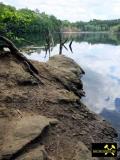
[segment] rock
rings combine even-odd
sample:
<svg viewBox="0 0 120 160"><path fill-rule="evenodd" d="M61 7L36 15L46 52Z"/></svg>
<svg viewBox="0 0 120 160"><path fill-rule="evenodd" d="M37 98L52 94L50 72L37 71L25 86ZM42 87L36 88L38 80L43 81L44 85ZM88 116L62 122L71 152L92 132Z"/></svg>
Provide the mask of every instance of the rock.
<svg viewBox="0 0 120 160"><path fill-rule="evenodd" d="M80 79L84 72L79 65L76 64L73 60L62 55L56 56L51 58L47 63L43 63L32 61L32 62L39 72L39 76L44 85L40 85L39 83L36 83L36 79L24 68L25 66L11 55L6 55L0 57L0 126L0 159L9 160L38 159L47 160L43 157L47 156L50 160L73 160L73 156L75 160L81 160L87 158L91 159L90 154L91 143L94 142L98 143L101 142L114 142L114 139L117 135L116 131L112 128L110 124L103 120L96 114L92 112L82 103L80 98L84 96L83 85ZM57 118L60 122L58 124ZM85 156L82 154L85 153Z"/></svg>
<svg viewBox="0 0 120 160"><path fill-rule="evenodd" d="M44 146L42 145L36 148L32 148L31 150L24 154L21 154L23 155L15 159L18 160L55 160L53 158L49 156L45 150Z"/></svg>
<svg viewBox="0 0 120 160"><path fill-rule="evenodd" d="M91 152L83 142L79 141L76 146L75 149L75 155L72 160L99 160L96 158L92 158L91 156Z"/></svg>
<svg viewBox="0 0 120 160"><path fill-rule="evenodd" d="M64 71L69 72L67 71L74 73L78 75L85 74L84 70L72 59L67 57L63 55L56 55L52 57L51 56L48 62L48 64L49 64L53 66L59 70L59 69Z"/></svg>
<svg viewBox="0 0 120 160"><path fill-rule="evenodd" d="M81 78L83 74L85 74L84 70L73 60L69 58L69 61L68 58L63 55L56 55L58 56L51 57L49 61L48 62L49 66L50 65L55 67L53 68L52 69L51 75L55 75L53 76L57 78L57 80L59 80L64 86L65 87L70 91L75 92L73 93L80 97L85 96L85 94L83 90L83 85L81 80L79 79Z"/></svg>
<svg viewBox="0 0 120 160"><path fill-rule="evenodd" d="M33 149L26 153L16 159L17 160L45 160L45 156L43 150L44 152L44 150L43 146L40 146L40 147Z"/></svg>
<svg viewBox="0 0 120 160"><path fill-rule="evenodd" d="M115 101L115 105L116 111L120 112L120 98L116 98Z"/></svg>
<svg viewBox="0 0 120 160"><path fill-rule="evenodd" d="M27 116L20 119L17 119L8 123L5 125L5 122L4 125L6 126L6 131L8 131L4 133L4 137L3 144L1 152L1 160L4 157L10 157L20 150L26 145L36 138L40 136L46 127L49 126L50 123L55 123L58 121L55 119L51 119L47 118L44 116L39 116L34 115L36 116Z"/></svg>

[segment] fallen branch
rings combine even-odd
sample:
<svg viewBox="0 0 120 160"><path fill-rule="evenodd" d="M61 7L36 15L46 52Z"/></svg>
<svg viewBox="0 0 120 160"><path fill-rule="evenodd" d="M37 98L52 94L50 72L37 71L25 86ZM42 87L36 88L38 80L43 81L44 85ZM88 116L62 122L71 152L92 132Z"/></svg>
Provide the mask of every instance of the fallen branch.
<svg viewBox="0 0 120 160"><path fill-rule="evenodd" d="M69 45L70 51L73 53L72 47L73 39L72 39Z"/></svg>
<svg viewBox="0 0 120 160"><path fill-rule="evenodd" d="M47 50L49 53L49 55L50 57L51 47L54 46L54 41L51 33L49 29L45 32L44 33L46 43L45 48L45 53L46 51L45 55L47 55Z"/></svg>
<svg viewBox="0 0 120 160"><path fill-rule="evenodd" d="M65 47L65 43L66 43L68 39L67 38L64 42L62 39L62 33L60 31L59 36L59 40L60 44L59 53L61 56L63 47L67 50L68 50L66 46Z"/></svg>

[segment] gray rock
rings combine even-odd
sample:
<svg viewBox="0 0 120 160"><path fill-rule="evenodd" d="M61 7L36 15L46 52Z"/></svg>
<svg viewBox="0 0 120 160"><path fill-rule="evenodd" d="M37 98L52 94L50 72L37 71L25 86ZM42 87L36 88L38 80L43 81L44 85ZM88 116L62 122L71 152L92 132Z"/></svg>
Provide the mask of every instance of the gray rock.
<svg viewBox="0 0 120 160"><path fill-rule="evenodd" d="M6 124L4 122L6 129L4 129L5 133L4 132L3 145L1 151L1 155L0 159L4 157L10 157L17 152L28 143L29 143L41 134L45 128L45 127L49 126L50 123L57 123L57 120L55 119L51 119L47 118L44 116L34 115L36 116L27 116L20 119L17 119ZM2 131L2 128L1 129Z"/></svg>
<svg viewBox="0 0 120 160"><path fill-rule="evenodd" d="M96 158L92 158L91 156L91 152L83 142L79 141L75 148L76 148L75 153L75 155L72 160L99 160Z"/></svg>
<svg viewBox="0 0 120 160"><path fill-rule="evenodd" d="M44 157L44 151L43 153L44 149L43 146L40 146L40 147L33 149L26 153L17 158L16 160L44 160L45 158L44 159L45 155Z"/></svg>
<svg viewBox="0 0 120 160"><path fill-rule="evenodd" d="M83 85L81 80L79 79L81 78L83 74L85 74L84 70L73 60L64 56L65 55L57 55L55 56L50 58L50 61L49 59L48 64L52 67L54 67L51 70L51 75L55 75L53 76L58 78L56 79L68 90L73 92L73 93L81 98L83 96L85 96L85 94L83 90Z"/></svg>

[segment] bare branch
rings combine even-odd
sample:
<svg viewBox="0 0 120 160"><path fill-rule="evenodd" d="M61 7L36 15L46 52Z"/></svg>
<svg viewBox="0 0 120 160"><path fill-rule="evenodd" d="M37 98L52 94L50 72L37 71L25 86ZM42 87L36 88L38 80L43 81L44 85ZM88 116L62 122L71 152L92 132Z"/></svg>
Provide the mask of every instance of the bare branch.
<svg viewBox="0 0 120 160"><path fill-rule="evenodd" d="M72 47L73 39L72 39L69 45L70 51L73 53Z"/></svg>
<svg viewBox="0 0 120 160"><path fill-rule="evenodd" d="M63 54L62 53L63 46L66 50L68 50L66 46L65 47L65 43L66 43L68 39L67 39L63 41L62 38L62 34L63 33L59 32L59 39L60 45L59 50L59 54Z"/></svg>

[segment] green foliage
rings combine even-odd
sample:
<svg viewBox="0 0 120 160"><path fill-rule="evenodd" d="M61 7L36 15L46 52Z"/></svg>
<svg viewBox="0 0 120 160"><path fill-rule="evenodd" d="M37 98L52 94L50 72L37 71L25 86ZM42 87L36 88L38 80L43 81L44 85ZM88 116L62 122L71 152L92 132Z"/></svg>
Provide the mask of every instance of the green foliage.
<svg viewBox="0 0 120 160"><path fill-rule="evenodd" d="M24 34L29 33L43 33L47 31L48 31L48 29L52 32L56 32L60 30L61 22L62 21L58 20L53 16L49 16L44 13L39 13L39 11L38 10L34 11L27 9L28 8L16 10L15 8L8 5L4 5L3 3L0 3L0 34L4 34L9 36L11 37L16 36L14 37L18 36L18 37Z"/></svg>
<svg viewBox="0 0 120 160"><path fill-rule="evenodd" d="M112 27L111 26L111 31L114 32L120 32L120 24Z"/></svg>
<svg viewBox="0 0 120 160"><path fill-rule="evenodd" d="M87 22L78 22L74 23L74 27L75 25L78 29L79 27L81 31L94 31L92 32L97 31L110 31L111 27L115 26L120 24L120 19L114 20L98 20L94 19L94 20Z"/></svg>
<svg viewBox="0 0 120 160"><path fill-rule="evenodd" d="M13 38L14 39L16 39L16 37L20 37L18 38L24 37L25 34L30 34L34 33L42 35L43 34L49 30L49 31L53 33L58 32L62 29L62 31L69 31L69 29L74 31L107 31L120 32L120 19L116 20L103 20L105 21L97 20L95 19L89 22L81 22L71 23L68 21L67 20L63 21L58 20L55 16L50 16L44 13L40 13L38 9L37 9L34 11L26 8L17 10L17 9L9 5L5 5L2 3L0 3L0 34L6 35Z"/></svg>

